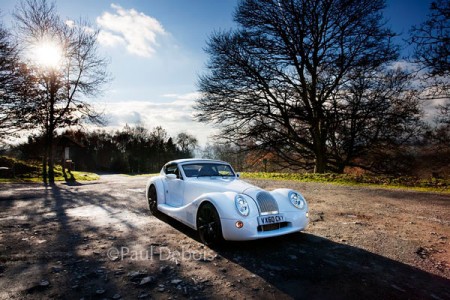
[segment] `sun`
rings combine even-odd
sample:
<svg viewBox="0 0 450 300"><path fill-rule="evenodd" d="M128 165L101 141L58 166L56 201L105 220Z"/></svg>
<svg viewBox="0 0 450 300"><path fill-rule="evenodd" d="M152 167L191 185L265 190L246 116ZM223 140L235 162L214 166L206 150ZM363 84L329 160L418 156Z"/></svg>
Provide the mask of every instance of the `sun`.
<svg viewBox="0 0 450 300"><path fill-rule="evenodd" d="M32 54L32 58L39 67L45 68L54 69L61 65L62 57L62 51L61 47L58 43L51 41L43 41L36 44L33 48Z"/></svg>

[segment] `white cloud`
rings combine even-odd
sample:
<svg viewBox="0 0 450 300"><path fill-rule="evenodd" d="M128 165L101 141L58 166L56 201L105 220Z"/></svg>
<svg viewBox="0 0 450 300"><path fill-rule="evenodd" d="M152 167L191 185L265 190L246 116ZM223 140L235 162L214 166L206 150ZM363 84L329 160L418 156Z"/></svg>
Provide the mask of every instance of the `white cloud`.
<svg viewBox="0 0 450 300"><path fill-rule="evenodd" d="M99 36L99 42L107 46L114 46L124 44L129 53L144 57L150 57L155 53L155 49L158 45L157 40L157 36L165 35L167 34L160 22L154 18L132 9L127 10L116 4L112 4L111 7L116 11L114 13L105 12L95 20L101 29Z"/></svg>
<svg viewBox="0 0 450 300"><path fill-rule="evenodd" d="M200 93L198 92L190 92L192 93L180 94L172 93L161 95L166 98L170 98L178 100L185 100L190 101L192 102L200 97Z"/></svg>
<svg viewBox="0 0 450 300"><path fill-rule="evenodd" d="M111 46L111 47L122 44L125 45L126 43L125 39L123 37L119 36L107 31L101 30L103 31L100 31L98 36L98 40L100 43L101 44L107 46Z"/></svg>
<svg viewBox="0 0 450 300"><path fill-rule="evenodd" d="M163 127L168 132L170 136L176 136L179 132L185 131L195 136L199 141L200 145L205 145L210 135L216 133L214 129L205 124L198 122L193 119L193 111L192 107L193 101L178 99L171 97L174 100L164 103L159 103L147 101L130 101L114 102L108 103L104 110L108 123L105 129L110 129L114 130L123 128L127 124L131 126L137 125L141 125L149 129L159 126ZM175 94L179 97L185 97L190 94Z"/></svg>
<svg viewBox="0 0 450 300"><path fill-rule="evenodd" d="M393 69L391 70L400 69L406 71L414 72L417 71L417 65L414 64L405 60L400 60L398 61L392 62L390 66L388 66L388 69Z"/></svg>
<svg viewBox="0 0 450 300"><path fill-rule="evenodd" d="M94 34L96 31L95 29L89 26L88 25L90 24L83 25L83 24L79 22L77 24L74 20L68 19L65 21L65 25L70 28L72 29L76 28L80 28L86 32L86 33L90 34Z"/></svg>
<svg viewBox="0 0 450 300"><path fill-rule="evenodd" d="M75 27L75 22L72 20L66 20L65 23L69 28L71 28Z"/></svg>

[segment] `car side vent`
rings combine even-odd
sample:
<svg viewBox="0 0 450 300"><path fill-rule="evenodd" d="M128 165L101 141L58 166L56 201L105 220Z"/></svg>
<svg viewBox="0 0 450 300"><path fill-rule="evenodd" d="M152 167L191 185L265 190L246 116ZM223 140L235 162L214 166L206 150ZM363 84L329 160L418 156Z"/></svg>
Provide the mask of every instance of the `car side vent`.
<svg viewBox="0 0 450 300"><path fill-rule="evenodd" d="M274 214L278 213L279 212L278 205L276 201L273 196L269 193L264 191L265 192L260 192L256 195L256 199L259 206L261 215Z"/></svg>

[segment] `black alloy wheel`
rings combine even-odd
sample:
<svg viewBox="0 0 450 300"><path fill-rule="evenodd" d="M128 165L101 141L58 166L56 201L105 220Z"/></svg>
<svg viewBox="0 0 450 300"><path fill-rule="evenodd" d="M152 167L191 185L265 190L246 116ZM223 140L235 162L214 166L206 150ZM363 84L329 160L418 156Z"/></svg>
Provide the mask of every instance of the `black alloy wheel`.
<svg viewBox="0 0 450 300"><path fill-rule="evenodd" d="M201 205L197 214L197 228L201 241L206 245L210 247L219 245L223 242L223 238L222 231L219 214L215 208L211 203L205 203Z"/></svg>
<svg viewBox="0 0 450 300"><path fill-rule="evenodd" d="M157 205L157 194L155 186L151 185L149 189L148 196L148 203L149 209L152 214L153 215L157 215L159 211L158 212Z"/></svg>

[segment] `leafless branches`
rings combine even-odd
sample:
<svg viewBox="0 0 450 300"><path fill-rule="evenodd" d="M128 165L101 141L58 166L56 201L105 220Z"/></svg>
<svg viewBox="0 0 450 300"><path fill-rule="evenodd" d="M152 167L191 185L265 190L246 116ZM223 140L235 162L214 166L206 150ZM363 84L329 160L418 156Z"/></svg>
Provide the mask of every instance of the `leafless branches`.
<svg viewBox="0 0 450 300"><path fill-rule="evenodd" d="M235 19L240 26L238 30L231 32L216 32L210 38L207 50L209 55L208 72L199 78L199 87L202 94L196 105L198 121L215 123L221 126L223 138L228 139L248 148L263 149L277 154L287 165L304 167L319 172L340 171L377 142L400 142L403 138L399 128L410 128L417 121L418 109L413 93L407 93L408 77L400 71L392 71L389 66L398 56L398 48L390 42L394 34L384 27L381 14L385 1L330 1L288 0L284 1L264 0L246 0L238 7Z"/></svg>
<svg viewBox="0 0 450 300"><path fill-rule="evenodd" d="M57 13L55 4L42 0L25 0L19 4L14 14L17 24L19 39L24 47L23 52L29 57L33 47L49 44L56 45L62 60L51 66L41 66L36 63L36 57L32 57L28 60L28 64L33 70L33 74L37 80L36 88L41 92L34 100L35 105L32 116L35 125L42 128L45 133L47 150L49 162L49 180L53 182L53 137L56 129L68 126L77 125L86 120L98 123L102 121L99 114L94 111L86 99L99 94L104 83L108 81L109 77L106 69L108 61L97 53L97 39L98 31L94 30L87 22L73 22L67 23L62 20Z"/></svg>

